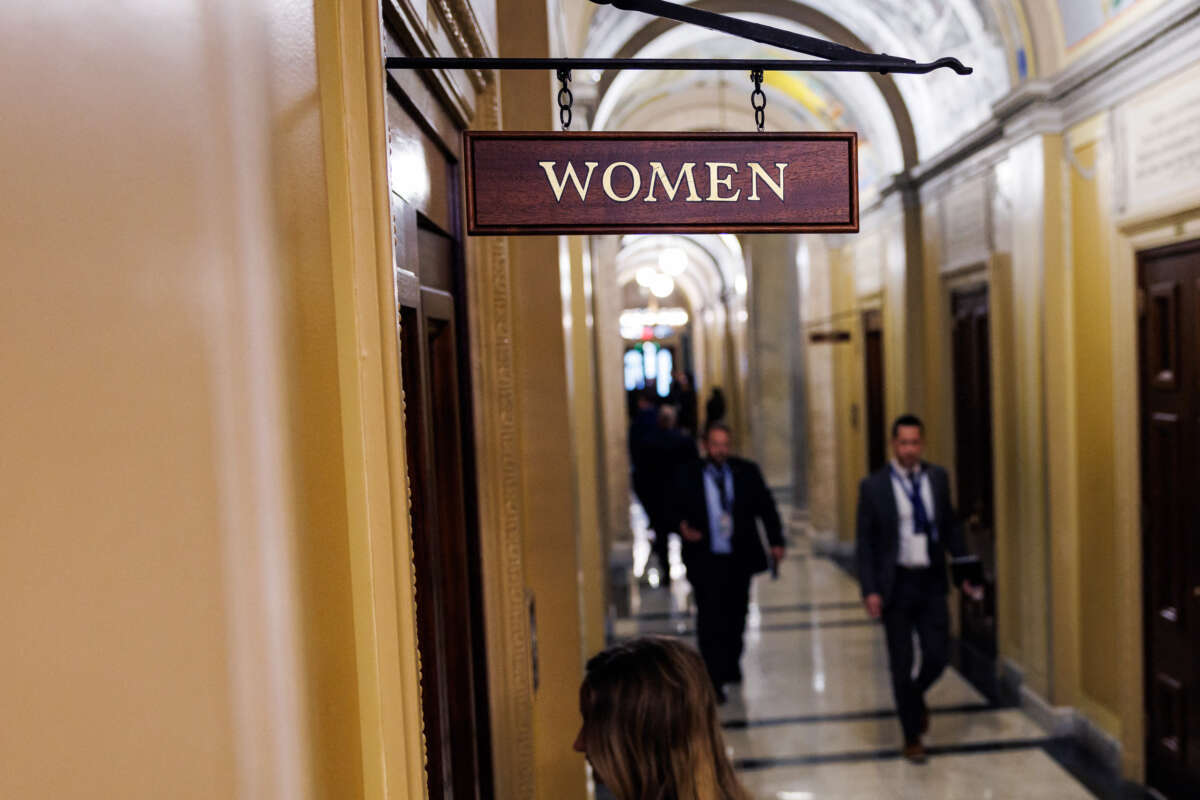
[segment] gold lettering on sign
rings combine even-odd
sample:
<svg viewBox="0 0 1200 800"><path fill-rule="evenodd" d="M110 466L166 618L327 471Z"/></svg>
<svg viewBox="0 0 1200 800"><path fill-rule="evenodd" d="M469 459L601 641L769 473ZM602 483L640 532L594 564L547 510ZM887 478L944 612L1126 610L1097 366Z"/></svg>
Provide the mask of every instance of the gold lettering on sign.
<svg viewBox="0 0 1200 800"><path fill-rule="evenodd" d="M740 197L741 189L737 190L732 196L720 196L719 188L723 186L727 190L732 189L732 174L719 178L719 171L724 168L731 169L734 174L739 170L735 163L723 162L708 162L710 177L709 181L710 189L709 195L706 199L711 202L736 202Z"/></svg>
<svg viewBox="0 0 1200 800"><path fill-rule="evenodd" d="M556 196L556 200L560 203L568 179L573 183L579 195L581 201L585 201L594 169L600 163L591 161L585 162L587 169L587 177L581 185L572 162L568 162L561 181L556 175L554 169L557 163L553 161L539 161L539 165L544 169L549 183Z"/></svg>
<svg viewBox="0 0 1200 800"><path fill-rule="evenodd" d="M760 200L757 190L758 179L761 177L768 187L780 200L784 200L784 172L789 163L775 163L775 167L778 169L779 179L778 183L774 182L761 165L756 162L749 162L748 165L752 173L752 193L746 198L750 201L756 201Z"/></svg>
<svg viewBox="0 0 1200 800"><path fill-rule="evenodd" d="M650 161L651 173L648 193L643 202L657 202L654 192L656 181L661 181L664 190L669 200L674 201L677 191L686 177L688 188L687 202L702 202L702 198L697 193L693 171L695 166L695 162L687 162L682 165L674 183L670 182L661 162Z"/></svg>
<svg viewBox="0 0 1200 800"><path fill-rule="evenodd" d="M615 202L629 202L641 189L641 178L637 169L631 164L627 162L614 162L607 167L603 175L603 185L606 195ZM626 196L618 196L614 191L612 185L612 177L614 170L619 167L627 168L633 179L633 187Z"/></svg>

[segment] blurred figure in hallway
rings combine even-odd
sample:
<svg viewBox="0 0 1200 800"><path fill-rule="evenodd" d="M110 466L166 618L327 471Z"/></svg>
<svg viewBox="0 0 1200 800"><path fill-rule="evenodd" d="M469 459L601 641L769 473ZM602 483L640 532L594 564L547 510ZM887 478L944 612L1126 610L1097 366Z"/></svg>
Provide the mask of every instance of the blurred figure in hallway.
<svg viewBox="0 0 1200 800"><path fill-rule="evenodd" d="M682 555L697 606L697 632L700 651L721 702L725 701L724 684L741 682L740 665L751 578L771 566L758 531L757 521L762 520L770 547L770 558L777 565L785 555L782 527L776 505L757 464L731 455L731 430L722 423L709 424L704 438L705 460L686 466L679 475L672 496L672 519L683 540Z"/></svg>
<svg viewBox="0 0 1200 800"><path fill-rule="evenodd" d="M657 427L647 444L646 460L647 474L643 479L643 486L647 493L647 498L641 501L649 518L649 527L655 532L652 546L664 586L671 583L669 556L669 534L676 531L670 518L668 500L674 476L688 465L700 460L695 440L677 427L677 413L674 406L664 404L659 407L657 414Z"/></svg>
<svg viewBox="0 0 1200 800"><path fill-rule="evenodd" d="M631 471L631 484L634 494L653 524L652 512L654 492L653 442L656 437L657 427L657 398L651 389L645 389L636 391L628 439L628 447Z"/></svg>
<svg viewBox="0 0 1200 800"><path fill-rule="evenodd" d="M696 436L698 432L698 399L689 374L681 370L675 372L671 389L667 400L677 411L678 429L690 436Z"/></svg>
<svg viewBox="0 0 1200 800"><path fill-rule="evenodd" d="M680 642L662 637L646 637L612 647L589 659L580 693L582 724L573 748L586 755L599 785L596 797L610 796L618 800L643 800L647 798L669 798L673 800L750 800L739 783L728 757L705 667L695 651Z"/></svg>
<svg viewBox="0 0 1200 800"><path fill-rule="evenodd" d="M922 461L924 424L915 415L902 415L892 426L893 458L887 466L861 481L858 500L856 546L860 584L866 610L873 619L883 619L893 690L905 742L904 756L915 763L925 763L925 752L921 738L929 728L929 713L923 696L947 667L949 634L947 551L956 558L966 554L961 527L952 506L948 475L942 467ZM912 679L914 630L921 646L921 668L916 680ZM981 597L982 589L966 582L962 589L975 598Z"/></svg>
<svg viewBox="0 0 1200 800"><path fill-rule="evenodd" d="M714 423L723 422L727 411L726 402L723 391L718 387L713 387L705 406L705 430Z"/></svg>

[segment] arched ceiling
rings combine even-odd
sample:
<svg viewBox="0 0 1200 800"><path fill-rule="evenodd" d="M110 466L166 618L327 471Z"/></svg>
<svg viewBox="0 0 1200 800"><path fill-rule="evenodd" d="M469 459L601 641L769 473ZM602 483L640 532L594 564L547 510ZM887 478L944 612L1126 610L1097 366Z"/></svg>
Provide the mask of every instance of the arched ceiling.
<svg viewBox="0 0 1200 800"><path fill-rule="evenodd" d="M767 129L785 130L822 129L858 130L861 138L860 173L865 188L934 155L988 119L992 106L1028 68L1023 54L1016 59L1013 48L1024 48L1020 4L1011 0L675 0L682 3L836 41L853 47L926 61L953 55L976 70L967 78L942 69L926 75L877 76L858 73L768 73ZM748 76L733 73L687 72L625 72L577 76L577 80L593 82L598 96L593 128L609 130L688 130L707 129L752 130ZM785 58L802 56L723 34L605 5L597 7L586 30L584 57Z"/></svg>
<svg viewBox="0 0 1200 800"><path fill-rule="evenodd" d="M746 286L745 263L740 244L735 236L728 234L637 234L623 237L616 259L617 283L621 285L633 280L638 270L645 267L658 267L660 252L665 249L679 249L687 256L687 265L684 271L675 277L678 290L682 292L692 310L698 312L703 309L721 306L724 301L744 294Z"/></svg>

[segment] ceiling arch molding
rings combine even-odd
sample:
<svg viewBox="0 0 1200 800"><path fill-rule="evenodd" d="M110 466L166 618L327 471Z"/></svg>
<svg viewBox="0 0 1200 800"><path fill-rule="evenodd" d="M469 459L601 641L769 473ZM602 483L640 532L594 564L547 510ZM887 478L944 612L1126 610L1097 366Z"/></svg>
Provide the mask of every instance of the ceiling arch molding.
<svg viewBox="0 0 1200 800"><path fill-rule="evenodd" d="M697 0L688 7L716 13L755 13L785 19L808 28L843 45L866 51L872 49L852 31L839 22L820 11L792 0ZM919 163L916 136L911 116L893 77L870 72L869 76L878 88L892 116L897 132L904 168L909 171ZM619 58L632 58L657 39L683 23L663 18L652 18L622 45L614 57ZM615 70L605 70L597 85L599 98L603 98L615 77Z"/></svg>

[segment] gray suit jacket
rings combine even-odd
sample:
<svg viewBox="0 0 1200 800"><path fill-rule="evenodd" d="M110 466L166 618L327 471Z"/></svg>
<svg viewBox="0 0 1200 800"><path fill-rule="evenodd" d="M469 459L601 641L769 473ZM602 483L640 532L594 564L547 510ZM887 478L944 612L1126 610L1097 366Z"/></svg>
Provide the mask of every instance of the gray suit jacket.
<svg viewBox="0 0 1200 800"><path fill-rule="evenodd" d="M899 516L889 467L885 467L860 482L856 532L856 556L862 595L880 594L886 606L890 602L894 588L899 548ZM928 474L932 489L937 540L929 542L929 554L943 594L950 589L946 574L946 552L957 558L966 554L960 521L952 505L948 475L942 467L922 462L922 470Z"/></svg>

